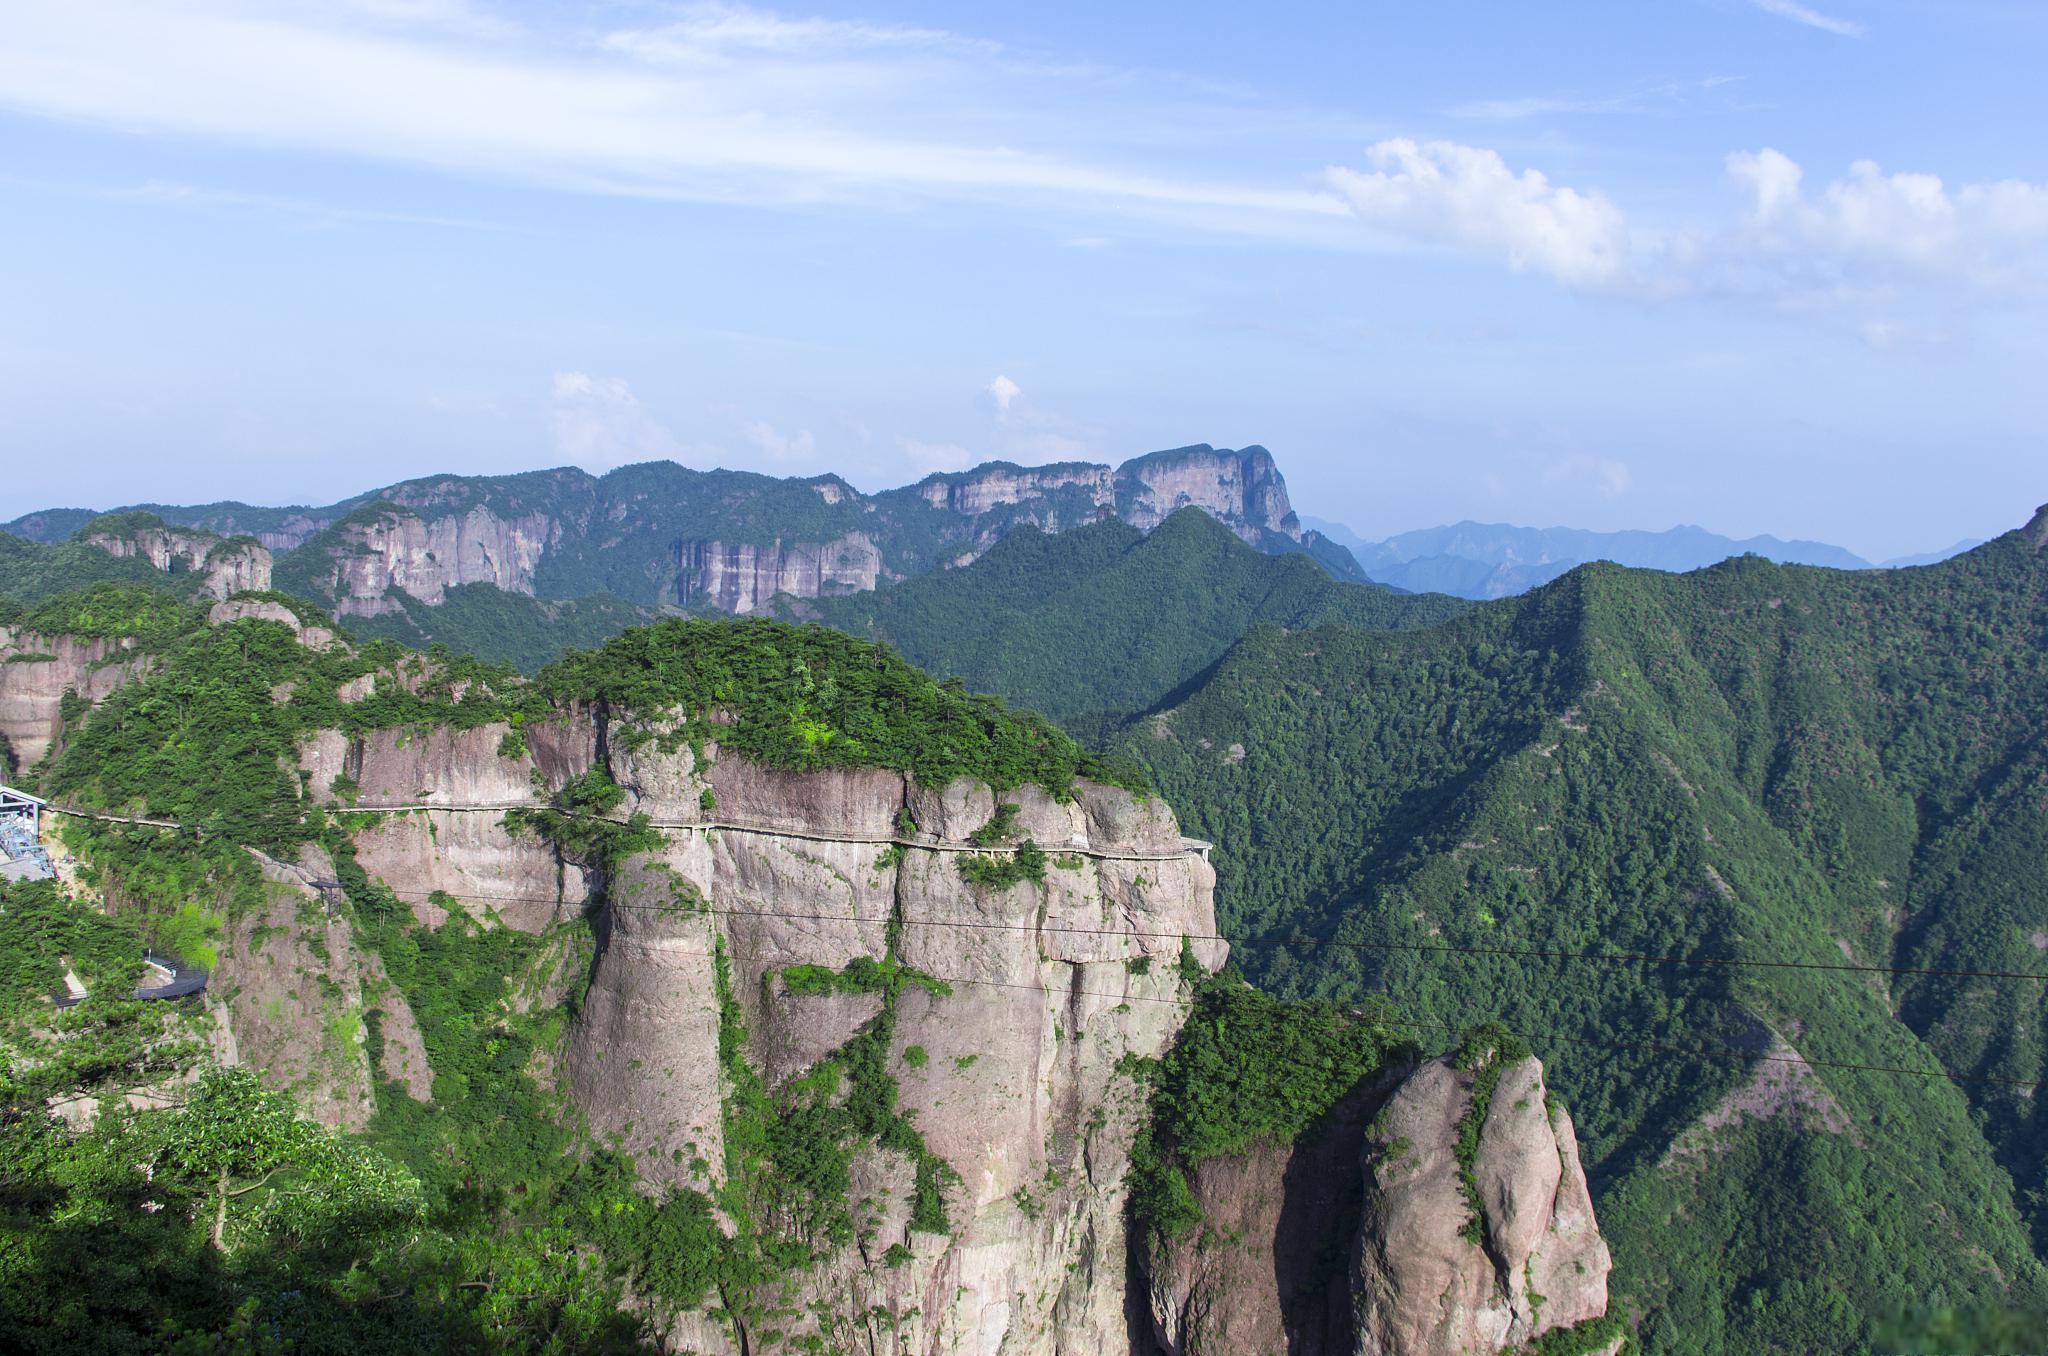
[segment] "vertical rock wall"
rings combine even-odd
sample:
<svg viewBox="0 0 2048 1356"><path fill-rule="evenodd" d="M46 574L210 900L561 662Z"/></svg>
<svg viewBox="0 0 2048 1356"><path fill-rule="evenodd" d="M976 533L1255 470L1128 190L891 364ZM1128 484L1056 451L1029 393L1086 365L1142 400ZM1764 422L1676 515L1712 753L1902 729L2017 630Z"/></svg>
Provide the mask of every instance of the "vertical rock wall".
<svg viewBox="0 0 2048 1356"><path fill-rule="evenodd" d="M1205 1225L1176 1240L1149 1242L1140 1252L1157 1350L1171 1356L1230 1356L1247 1351L1295 1356L1487 1356L1517 1350L1546 1333L1600 1319L1606 1312L1609 1253L1599 1234L1570 1116L1546 1094L1541 1063L1529 1057L1501 1069L1483 1111L1468 1180L1479 1204L1476 1219L1456 1145L1474 1106L1475 1075L1441 1058L1390 1072L1357 1089L1296 1145L1264 1145L1202 1162L1189 1176ZM1612 1352L1617 1334L1593 1350Z"/></svg>
<svg viewBox="0 0 2048 1356"><path fill-rule="evenodd" d="M897 774L872 770L785 774L717 753L700 767L689 752L614 751L613 775L657 823L699 822L708 788L723 827L672 830L663 849L630 859L611 884L591 987L563 1064L571 1093L595 1131L634 1153L647 1180L715 1191L725 1182L721 1123L732 1091L719 1074L717 955L725 956L726 993L745 1026L745 1059L772 1095L853 1040L884 1010L878 992L793 992L788 966L843 967L862 956L924 975L894 997L887 1060L901 1111L952 1175L944 1187L947 1233L910 1228L916 1162L871 1143L854 1160L858 1238L756 1296L786 1337L873 1353L1092 1353L1126 1349L1124 1179L1142 1106L1120 1060L1161 1053L1185 1014L1186 985L1177 967L1182 935L1213 935L1213 877L1160 804L1084 783L1068 804L1026 787L1004 797L1020 806L1015 829L1055 854L1043 885L972 886L959 871L965 837L990 819L997 803L984 786L914 787ZM671 1338L699 1350L738 1350L741 1334L698 1315L672 1316ZM918 817L912 842L890 843L906 808ZM1203 963L1221 965L1220 945L1200 943Z"/></svg>
<svg viewBox="0 0 2048 1356"><path fill-rule="evenodd" d="M62 732L60 708L67 690L88 701L99 701L145 670L149 661L142 657L123 658L131 642L46 635L0 625L0 729L18 769L34 768Z"/></svg>

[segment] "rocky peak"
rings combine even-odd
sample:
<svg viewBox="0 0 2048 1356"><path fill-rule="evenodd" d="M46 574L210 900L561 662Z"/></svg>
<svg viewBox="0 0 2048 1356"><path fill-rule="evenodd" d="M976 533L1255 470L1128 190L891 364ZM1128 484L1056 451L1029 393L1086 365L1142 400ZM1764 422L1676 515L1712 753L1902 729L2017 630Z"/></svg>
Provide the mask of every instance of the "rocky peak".
<svg viewBox="0 0 2048 1356"><path fill-rule="evenodd" d="M2038 549L2048 547L2048 504L2043 504L2036 512L2034 516L2023 530L2031 543Z"/></svg>
<svg viewBox="0 0 2048 1356"><path fill-rule="evenodd" d="M1291 508L1285 483L1269 451L1257 444L1240 450L1217 449L1205 444L1149 454L1125 463L1117 471L1119 513L1129 523L1148 531L1179 508L1194 506L1211 513L1253 546L1261 545L1267 533L1276 533L1299 542L1302 530Z"/></svg>
<svg viewBox="0 0 2048 1356"><path fill-rule="evenodd" d="M1354 1302L1361 1353L1491 1353L1523 1346L1547 1332L1600 1319L1606 1312L1610 1252L1599 1234L1570 1116L1548 1096L1540 1062L1532 1058L1469 1070L1446 1058L1424 1063L1396 1090L1365 1150L1365 1202L1355 1272ZM1478 1144L1469 1163L1460 1162L1458 1147L1468 1119L1479 1120Z"/></svg>

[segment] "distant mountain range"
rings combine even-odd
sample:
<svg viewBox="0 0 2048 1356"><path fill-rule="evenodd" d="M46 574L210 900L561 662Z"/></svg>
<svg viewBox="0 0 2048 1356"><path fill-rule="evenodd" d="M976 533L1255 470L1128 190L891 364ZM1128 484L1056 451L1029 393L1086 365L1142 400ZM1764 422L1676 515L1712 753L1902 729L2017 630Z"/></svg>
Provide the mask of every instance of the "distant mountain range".
<svg viewBox="0 0 2048 1356"><path fill-rule="evenodd" d="M1414 592L1443 592L1477 600L1513 596L1553 580L1580 563L1603 560L1634 567L1684 573L1749 553L1783 564L1805 564L1840 569L1870 569L1874 564L1840 547L1806 540L1787 541L1766 535L1736 540L1696 526L1681 526L1658 532L1640 530L1604 532L1567 528L1534 528L1468 521L1404 533L1371 543L1341 524L1307 517L1302 521L1350 551L1373 581ZM1964 540L1945 550L1881 562L1887 568L1932 564L1981 544Z"/></svg>
<svg viewBox="0 0 2048 1356"><path fill-rule="evenodd" d="M1200 508L1262 553L1309 555L1336 578L1366 582L1351 554L1298 523L1275 461L1265 448L1223 449L1196 445L1143 455L1116 466L1075 462L1028 468L999 461L868 495L834 475L792 479L650 461L597 476L569 467L504 476L430 476L374 490L325 506L263 507L227 502L190 506L147 504L100 515L86 509L54 509L23 515L0 530L47 545L77 539L122 555L151 557L161 569L194 568L223 540L256 554L244 587L277 587L322 604L341 617L397 616L412 603L439 606L450 589L479 583L532 598L564 600L607 594L635 605L746 614L780 594L799 599L847 594L973 560L1017 526L1057 532L1112 517L1147 531L1183 507Z"/></svg>

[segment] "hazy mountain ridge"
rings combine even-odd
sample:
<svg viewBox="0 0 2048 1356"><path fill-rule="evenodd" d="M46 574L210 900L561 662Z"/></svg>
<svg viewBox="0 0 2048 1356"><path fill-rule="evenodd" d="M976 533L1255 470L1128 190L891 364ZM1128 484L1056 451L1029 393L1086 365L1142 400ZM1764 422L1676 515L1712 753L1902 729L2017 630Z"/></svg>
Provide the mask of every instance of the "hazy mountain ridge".
<svg viewBox="0 0 2048 1356"><path fill-rule="evenodd" d="M1845 570L1875 569L1871 561L1828 543L1761 535L1739 540L1686 524L1661 531L1633 530L1607 532L1560 527L1540 528L1470 521L1401 533L1377 542L1367 542L1341 524L1305 517L1307 523L1349 549L1371 579L1415 592L1438 591L1475 599L1504 598L1547 583L1581 563L1603 560L1627 566L1683 573L1750 553L1781 564L1805 564ZM1933 564L1983 543L1964 540L1944 550L1885 560L1884 569Z"/></svg>

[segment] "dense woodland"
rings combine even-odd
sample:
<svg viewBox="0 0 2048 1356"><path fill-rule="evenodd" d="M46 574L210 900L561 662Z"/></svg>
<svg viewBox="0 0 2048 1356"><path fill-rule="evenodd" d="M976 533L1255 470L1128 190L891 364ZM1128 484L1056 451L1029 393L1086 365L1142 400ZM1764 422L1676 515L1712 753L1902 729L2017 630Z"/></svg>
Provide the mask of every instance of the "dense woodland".
<svg viewBox="0 0 2048 1356"><path fill-rule="evenodd" d="M645 1337L618 1304L628 1291L690 1298L793 1265L846 1225L828 1205L855 1136L919 1147L867 1045L831 1061L848 1095L751 1106L733 1198L639 1195L628 1165L586 1143L530 1069L569 1013L515 1010L518 986L592 945L583 919L536 938L451 919L431 930L367 877L279 760L310 729L527 721L563 698L605 702L627 738L686 739L716 714L726 744L783 767L867 765L1060 789L1080 774L1156 789L1216 851L1221 923L1250 988L1207 988L1183 1044L1152 1073L1156 1133L1142 1146L1139 1209L1149 1228L1186 1226L1174 1174L1200 1154L1299 1131L1352 1079L1500 1020L1541 1055L1580 1127L1623 1309L1652 1353L2030 1350L2048 1305L2048 1133L2032 1089L2044 1066L2048 972L2048 551L2020 532L1928 569L1853 574L1740 559L1684 577L1590 565L1524 597L1478 606L1337 584L1301 559L1258 556L1201 515L1179 515L1148 538L1114 522L1054 537L1018 532L969 567L819 608L835 625L896 642L937 681L882 647L823 628L672 619L566 655L531 680L447 646L419 654L383 640L315 653L271 621L211 627L173 580L86 547L0 547L0 625L128 640L154 657L150 675L72 717L52 762L23 774L58 796L209 824L213 834L175 836L105 824L75 831L73 844L120 910L102 914L38 884L4 892L0 1079L0 1344L55 1350L54 1331L89 1326L107 1351L165 1347L231 1319L246 1349L626 1351ZM351 924L417 1013L437 1079L431 1108L383 1088L367 1135L333 1136L242 1075L210 1074L165 1107L113 1112L75 1134L42 1109L201 1066L205 1034L187 1009L109 999L50 1014L63 956L93 988L122 992L142 941L202 957L224 918L260 890L242 843L284 853L310 842L332 850ZM589 632L539 612L534 645L502 657L528 668ZM894 993L918 976L889 966L793 979ZM589 785L533 827L567 833L608 791ZM1102 754L974 689L991 690L1082 729ZM374 695L343 706L334 688L369 674ZM564 846L597 859L622 844L601 834ZM146 1210L122 1165L151 1163ZM777 1225L720 1233L717 1214ZM104 1285L52 1286L89 1268Z"/></svg>
<svg viewBox="0 0 2048 1356"><path fill-rule="evenodd" d="M1246 546L1213 517L1193 508L1180 510L1148 535L1114 518L1052 536L1027 527L1005 537L969 568L924 575L865 594L808 601L790 609L848 631L888 641L915 663L1045 713L1084 737L1102 737L1129 716L1166 700L1201 674L1256 624L1292 628L1336 622L1373 630L1428 626L1455 615L1469 604L1441 595L1402 595L1374 585L1340 582L1301 554L1267 555Z"/></svg>
<svg viewBox="0 0 2048 1356"><path fill-rule="evenodd" d="M1146 763L1191 830L1218 842L1219 905L1248 975L1280 996L1389 997L1414 1021L1449 1029L1494 1016L1527 1034L1575 1111L1617 1264L1616 1290L1642 1318L1647 1349L1691 1353L1828 1350L1907 1300L1968 1311L2043 1306L2044 1135L2031 1083L2043 1075L2044 982L1829 970L1844 965L2041 974L2048 926L2048 866L2040 714L2048 705L2048 554L2021 532L1925 570L1848 574L1744 558L1685 577L1597 566L1425 632L1256 629L1184 700L1135 720L1117 746ZM1815 1064L1796 1073L1814 1100L1701 1133L1691 1125L1794 1049ZM1825 1067L1823 1061L2015 1081L1969 1082Z"/></svg>

